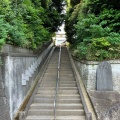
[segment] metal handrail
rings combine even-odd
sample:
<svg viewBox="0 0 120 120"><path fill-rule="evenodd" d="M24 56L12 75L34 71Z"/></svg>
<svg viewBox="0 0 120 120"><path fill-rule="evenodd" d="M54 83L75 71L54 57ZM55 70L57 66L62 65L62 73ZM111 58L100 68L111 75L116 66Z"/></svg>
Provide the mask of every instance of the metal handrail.
<svg viewBox="0 0 120 120"><path fill-rule="evenodd" d="M61 54L61 44L60 46L59 55L58 62L57 75L56 89L54 100L54 120L56 120L56 106L57 98L58 88L60 77L60 68Z"/></svg>

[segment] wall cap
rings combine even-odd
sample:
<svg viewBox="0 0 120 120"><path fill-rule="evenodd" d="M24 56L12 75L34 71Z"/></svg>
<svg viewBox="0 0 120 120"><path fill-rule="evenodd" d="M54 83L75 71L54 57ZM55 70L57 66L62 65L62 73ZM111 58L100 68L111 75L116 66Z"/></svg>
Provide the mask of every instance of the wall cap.
<svg viewBox="0 0 120 120"><path fill-rule="evenodd" d="M105 62L106 61L111 64L120 64L120 59L112 60L98 61L93 61L81 60L74 57L73 56L74 61L82 63L88 65L97 65L101 63L101 62Z"/></svg>

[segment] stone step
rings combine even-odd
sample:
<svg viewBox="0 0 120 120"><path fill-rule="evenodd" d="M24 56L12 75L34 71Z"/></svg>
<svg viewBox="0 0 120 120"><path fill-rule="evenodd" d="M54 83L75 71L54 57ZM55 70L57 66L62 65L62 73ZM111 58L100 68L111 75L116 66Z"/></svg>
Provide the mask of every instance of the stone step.
<svg viewBox="0 0 120 120"><path fill-rule="evenodd" d="M59 87L76 87L78 85L74 84L59 84Z"/></svg>
<svg viewBox="0 0 120 120"><path fill-rule="evenodd" d="M47 69L56 69L57 71L57 66L48 66Z"/></svg>
<svg viewBox="0 0 120 120"><path fill-rule="evenodd" d="M39 90L55 90L57 88L55 87L42 87L42 86L37 89Z"/></svg>
<svg viewBox="0 0 120 120"><path fill-rule="evenodd" d="M66 68L60 67L60 72L63 71L72 71L72 68Z"/></svg>
<svg viewBox="0 0 120 120"><path fill-rule="evenodd" d="M49 65L58 65L58 60L53 60L49 62Z"/></svg>
<svg viewBox="0 0 120 120"><path fill-rule="evenodd" d="M81 99L57 99L57 103L60 104L73 104L77 103L77 104L82 102Z"/></svg>
<svg viewBox="0 0 120 120"><path fill-rule="evenodd" d="M40 88L41 86L44 87L52 87L56 85L54 84L40 84Z"/></svg>
<svg viewBox="0 0 120 120"><path fill-rule="evenodd" d="M72 77L70 76L74 77L74 74L72 73L63 73L61 74L60 72L60 76L67 77L65 76Z"/></svg>
<svg viewBox="0 0 120 120"><path fill-rule="evenodd" d="M29 115L39 115L37 116L42 115L47 115L45 116L50 115L54 115L54 110L52 109L29 109L28 114Z"/></svg>
<svg viewBox="0 0 120 120"><path fill-rule="evenodd" d="M74 79L60 79L59 82L61 81L66 82L64 81L69 82L73 82L71 81L76 82L76 80Z"/></svg>
<svg viewBox="0 0 120 120"><path fill-rule="evenodd" d="M40 94L38 93L42 94L46 94L44 95L49 94L55 94L55 90L38 90L37 93Z"/></svg>
<svg viewBox="0 0 120 120"><path fill-rule="evenodd" d="M54 103L50 104L51 103L48 104L44 103L46 104L42 103L35 103L31 104L30 108L33 109L54 109Z"/></svg>
<svg viewBox="0 0 120 120"><path fill-rule="evenodd" d="M58 64L57 63L53 64L54 63L50 63L49 62L48 67L51 66L58 66Z"/></svg>
<svg viewBox="0 0 120 120"><path fill-rule="evenodd" d="M69 62L67 63L60 63L60 67L63 68L69 68L67 67L72 68L71 64Z"/></svg>
<svg viewBox="0 0 120 120"><path fill-rule="evenodd" d="M47 77L52 77L56 78L58 76L55 74L44 74L43 78L44 76Z"/></svg>
<svg viewBox="0 0 120 120"><path fill-rule="evenodd" d="M74 78L74 75L72 74L60 74L60 78L66 77L67 78L72 78L70 77Z"/></svg>
<svg viewBox="0 0 120 120"><path fill-rule="evenodd" d="M49 75L53 76L57 76L57 72L50 71L52 72L45 72L44 76L49 76Z"/></svg>
<svg viewBox="0 0 120 120"><path fill-rule="evenodd" d="M62 65L61 67L60 65L60 70L65 69L71 69L72 71L72 67Z"/></svg>
<svg viewBox="0 0 120 120"><path fill-rule="evenodd" d="M57 115L56 120L86 120L85 116L73 116L69 115L71 116L58 116Z"/></svg>
<svg viewBox="0 0 120 120"><path fill-rule="evenodd" d="M66 80L61 80L60 79L59 84L76 84L76 81L72 80L71 81L69 80L64 81ZM44 80L40 83L43 84L56 84L57 81L55 80Z"/></svg>
<svg viewBox="0 0 120 120"><path fill-rule="evenodd" d="M65 98L70 99L75 98L75 99L79 98L80 100L80 95L78 94L58 94L57 96L59 100L59 98L64 99Z"/></svg>
<svg viewBox="0 0 120 120"><path fill-rule="evenodd" d="M54 65L55 64L50 64L49 63L48 68L57 68L58 66L58 64Z"/></svg>
<svg viewBox="0 0 120 120"><path fill-rule="evenodd" d="M44 83L40 84L40 87L51 87L56 86L56 83L51 83L47 84Z"/></svg>
<svg viewBox="0 0 120 120"><path fill-rule="evenodd" d="M60 90L59 89L58 94L78 94L79 93L78 90ZM38 89L37 93L41 93L44 94L42 93L47 94L51 94L55 93L55 90L40 90Z"/></svg>
<svg viewBox="0 0 120 120"><path fill-rule="evenodd" d="M49 81L42 81L41 84L56 84L56 83L55 79L54 81L51 81L47 80Z"/></svg>
<svg viewBox="0 0 120 120"><path fill-rule="evenodd" d="M37 99L37 97L40 98L38 97L49 98L54 98L55 94L51 94L50 96L50 94L46 94L45 96L45 94L41 94L37 93L35 96Z"/></svg>
<svg viewBox="0 0 120 120"><path fill-rule="evenodd" d="M47 77L43 77L42 81L56 81L56 78L58 77L49 77L51 78Z"/></svg>
<svg viewBox="0 0 120 120"><path fill-rule="evenodd" d="M36 115L38 116L33 115L35 116L29 116L24 120L54 120L54 116L53 115L49 116L48 115L46 116L42 116L44 115L40 116Z"/></svg>
<svg viewBox="0 0 120 120"><path fill-rule="evenodd" d="M38 96L39 95L40 96L47 97L51 97L51 98L55 96L55 94L54 93L50 94L48 93L49 94L40 93L35 94Z"/></svg>
<svg viewBox="0 0 120 120"><path fill-rule="evenodd" d="M35 95L34 98L38 98L47 99L54 99L54 96L42 96L40 93L39 95Z"/></svg>
<svg viewBox="0 0 120 120"><path fill-rule="evenodd" d="M44 75L43 80L47 79L45 80L50 80L51 79L56 80L57 76L45 76Z"/></svg>
<svg viewBox="0 0 120 120"><path fill-rule="evenodd" d="M60 87L57 89L62 90L78 90L78 88L76 87Z"/></svg>
<svg viewBox="0 0 120 120"><path fill-rule="evenodd" d="M60 79L59 84L76 84L76 81L71 81L73 80L69 81L65 80L67 81L61 80Z"/></svg>
<svg viewBox="0 0 120 120"><path fill-rule="evenodd" d="M86 116L58 116L57 115L56 120L86 120L85 117ZM25 119L28 120L54 120L54 116L29 116Z"/></svg>
<svg viewBox="0 0 120 120"><path fill-rule="evenodd" d="M71 68L71 69L60 67L60 71L62 72L63 70L63 72L68 71L70 72L74 70Z"/></svg>
<svg viewBox="0 0 120 120"><path fill-rule="evenodd" d="M71 69L67 68L65 68L61 67L60 69L60 73L62 70L62 72L67 71L71 72L72 71L72 67Z"/></svg>
<svg viewBox="0 0 120 120"><path fill-rule="evenodd" d="M75 99L79 98L80 100L80 95L78 94L58 94L57 96L58 100L59 98L64 99L65 98L70 99L75 98ZM40 94L36 94L35 97L39 97L48 98L54 98L54 93L53 95L47 94L49 95Z"/></svg>
<svg viewBox="0 0 120 120"><path fill-rule="evenodd" d="M78 90L78 88L76 87L58 87L59 90ZM39 87L38 90L56 90L56 87Z"/></svg>
<svg viewBox="0 0 120 120"><path fill-rule="evenodd" d="M64 98L65 99L58 98L57 101L58 104L62 103L61 104L63 103L64 105L65 103L68 104L72 104L75 103L73 104L77 103L77 104L82 102L81 99L78 99L74 98L70 99ZM47 104L52 103L50 104L54 103L54 98L52 99L53 98L48 99L50 98L46 99L42 98L34 98L34 103L46 103Z"/></svg>
<svg viewBox="0 0 120 120"><path fill-rule="evenodd" d="M46 69L45 73L46 71L48 73L52 71L53 73L57 73L57 68L55 69Z"/></svg>
<svg viewBox="0 0 120 120"><path fill-rule="evenodd" d="M60 77L60 81L76 81L75 78L65 78L61 77L63 78Z"/></svg>
<svg viewBox="0 0 120 120"><path fill-rule="evenodd" d="M56 81L57 79L57 77L43 77L42 81ZM60 76L60 81L76 81L75 78L74 78L68 77L70 78L64 77L66 78L62 77L62 79Z"/></svg>
<svg viewBox="0 0 120 120"><path fill-rule="evenodd" d="M67 65L71 66L70 60L68 59L61 59L61 64L63 65Z"/></svg>
<svg viewBox="0 0 120 120"><path fill-rule="evenodd" d="M60 71L60 75L64 75L73 74L73 71L69 70L71 71Z"/></svg>
<svg viewBox="0 0 120 120"><path fill-rule="evenodd" d="M68 116L68 115L72 116L76 116L77 114L77 116L81 115L85 115L84 110L80 109L81 110L56 110L56 116ZM37 116L42 115L54 115L54 110L48 109L50 110L46 109L31 109L28 111L28 115L39 115Z"/></svg>
<svg viewBox="0 0 120 120"><path fill-rule="evenodd" d="M65 65L71 67L71 64L69 59L61 59L62 62L61 65ZM67 60L69 62L65 63L67 62L63 62Z"/></svg>
<svg viewBox="0 0 120 120"><path fill-rule="evenodd" d="M56 84L56 80L44 80L40 83L43 84ZM56 86L51 86L54 87Z"/></svg>
<svg viewBox="0 0 120 120"><path fill-rule="evenodd" d="M78 94L79 93L78 90L60 90L59 89L58 94Z"/></svg>
<svg viewBox="0 0 120 120"><path fill-rule="evenodd" d="M76 104L78 103L74 104L57 104L56 109L72 109L70 110L75 109L83 109L83 105L80 103Z"/></svg>
<svg viewBox="0 0 120 120"><path fill-rule="evenodd" d="M34 98L34 103L42 103L43 104L44 103L49 104L50 103L54 103L54 99L50 99L38 98Z"/></svg>
<svg viewBox="0 0 120 120"><path fill-rule="evenodd" d="M56 109L83 109L83 105L79 103L77 104L57 104ZM54 109L54 103L49 104L51 103L48 104L44 103L34 103L32 104L31 104L30 108L33 109Z"/></svg>
<svg viewBox="0 0 120 120"><path fill-rule="evenodd" d="M53 68L49 68L47 67L46 72L48 70L52 70L50 71L54 70L52 71L57 70L57 67Z"/></svg>
<svg viewBox="0 0 120 120"><path fill-rule="evenodd" d="M56 112L56 116L69 116L67 115L72 116L76 116L77 114L77 116L81 115L85 115L84 110L80 109L81 110L76 110L72 109L74 110L57 110Z"/></svg>
<svg viewBox="0 0 120 120"><path fill-rule="evenodd" d="M76 78L72 75L73 76L68 75L70 76L64 75L63 77L61 74L60 79L74 79Z"/></svg>

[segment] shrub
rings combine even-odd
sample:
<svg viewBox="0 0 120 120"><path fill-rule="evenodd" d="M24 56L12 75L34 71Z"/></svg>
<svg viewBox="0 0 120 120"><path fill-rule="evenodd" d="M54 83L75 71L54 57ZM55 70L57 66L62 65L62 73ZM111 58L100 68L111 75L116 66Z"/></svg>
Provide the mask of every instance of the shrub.
<svg viewBox="0 0 120 120"><path fill-rule="evenodd" d="M96 60L115 59L120 58L120 53L119 55L120 49L120 21L119 23L120 17L120 11L119 7L120 3L116 0L115 1L111 0L104 1L105 0L82 0L79 2L81 3L75 6L79 6L78 12L76 12L75 17L73 16L75 12L75 9L70 9L68 6L69 10L67 13L66 30L67 39L72 45L72 49L71 47L72 53L73 55L81 59L88 60ZM73 22L71 18L75 18ZM73 0L69 0L71 1Z"/></svg>
<svg viewBox="0 0 120 120"><path fill-rule="evenodd" d="M74 47L73 51L73 55L81 59L88 60L99 60L112 59L116 59L120 57L119 50L120 52L120 34L115 32L111 32L114 30L110 27L106 26L103 27L103 22L106 23L105 21L102 21L99 19L100 17L101 16L97 17L93 14L90 14L84 18L83 19L78 21L79 22L75 25L76 31L77 45L73 44L77 47Z"/></svg>
<svg viewBox="0 0 120 120"><path fill-rule="evenodd" d="M56 0L49 1L47 0L16 0L18 1L10 0L4 0L0 1L0 47L5 43L11 44L17 46L25 47L28 48L35 49L46 41L50 40L54 31L55 33L56 31L61 24L64 18L62 13L61 12L63 9L63 1L65 0L61 0L56 2Z"/></svg>
<svg viewBox="0 0 120 120"><path fill-rule="evenodd" d="M76 49L75 46L73 50L72 48L72 54L78 58L84 60L95 60L99 61L111 59L116 59L120 57L120 35L116 33L111 33L110 35L106 37L94 38L93 38L89 40L85 39L85 41L79 43L80 44L76 45ZM88 41L90 42L85 42Z"/></svg>
<svg viewBox="0 0 120 120"><path fill-rule="evenodd" d="M6 38L8 37L8 32L10 28L10 27L9 23L6 22L4 16L0 15L0 49L5 42L6 42Z"/></svg>

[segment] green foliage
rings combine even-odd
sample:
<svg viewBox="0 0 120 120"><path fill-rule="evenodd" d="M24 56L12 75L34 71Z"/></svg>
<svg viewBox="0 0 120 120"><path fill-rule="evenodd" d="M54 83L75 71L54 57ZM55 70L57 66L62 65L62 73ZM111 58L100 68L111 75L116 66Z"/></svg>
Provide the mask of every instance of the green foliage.
<svg viewBox="0 0 120 120"><path fill-rule="evenodd" d="M111 59L115 59L120 57L119 51L120 49L120 35L119 33L111 32L114 30L108 27L109 26L104 27L102 26L103 24L103 20L101 23L100 17L101 16L97 17L93 14L89 14L89 15L80 21L75 25L77 37L77 40L78 44L75 49L73 53L76 56L81 59L88 60L98 60Z"/></svg>
<svg viewBox="0 0 120 120"><path fill-rule="evenodd" d="M71 0L70 3L72 7L73 7L78 4L79 4L81 0Z"/></svg>
<svg viewBox="0 0 120 120"><path fill-rule="evenodd" d="M0 47L5 43L23 47L35 49L45 42L49 40L52 36L53 32L55 32L61 24L63 20L63 14L61 13L63 9L63 3L61 3L65 0L58 0L60 1L52 0L8 0L4 0L0 1L0 43Z"/></svg>
<svg viewBox="0 0 120 120"><path fill-rule="evenodd" d="M8 36L7 37L8 33L9 29L10 29L10 25L6 22L4 16L0 15L0 49L1 47L5 42L5 41Z"/></svg>
<svg viewBox="0 0 120 120"><path fill-rule="evenodd" d="M6 40L7 43L14 45L25 47L29 44L28 43L25 32L26 32L26 29L25 24L24 26L22 19L21 21L17 19L14 19L12 20L10 26L11 24L11 27L8 33L8 38Z"/></svg>
<svg viewBox="0 0 120 120"><path fill-rule="evenodd" d="M109 9L108 11L108 9L104 9L99 15L98 17L100 21L100 24L104 27L108 26L109 27L110 27L112 31L119 32L120 32L120 28L119 30L120 26L120 21L119 23L120 17L120 10Z"/></svg>
<svg viewBox="0 0 120 120"><path fill-rule="evenodd" d="M88 17L85 18L80 21L78 21L76 25L75 25L77 37L78 42L82 41L86 38L97 38L101 37L106 36L110 33L111 29L107 27L104 28L100 25L102 24L99 24L100 21L97 16L96 18L94 14L89 14Z"/></svg>
<svg viewBox="0 0 120 120"><path fill-rule="evenodd" d="M96 60L98 61L103 60L114 59L118 59L120 56L120 34L112 32L112 34L111 32L108 36L104 37L93 38L89 39L91 38L84 39L84 41L79 43L80 44L74 45L75 46L73 50L72 48L72 54L80 59L85 60Z"/></svg>
<svg viewBox="0 0 120 120"><path fill-rule="evenodd" d="M111 0L89 0L89 2L87 6L89 10L89 12L93 13L97 15L101 13L101 11L105 10L103 9L108 9L108 10L112 9L116 10L120 10L120 1L118 0L113 0L115 1Z"/></svg>
<svg viewBox="0 0 120 120"><path fill-rule="evenodd" d="M71 8L67 11L67 13L65 21L66 25L65 23L65 29L67 37L67 41L68 41L73 44L76 43L76 38L75 31L76 31L74 27L74 24L76 24L78 20L79 19L77 19L80 8L80 4L77 5L73 8L75 9Z"/></svg>
<svg viewBox="0 0 120 120"><path fill-rule="evenodd" d="M69 13L68 11L67 16L68 21L66 21L66 25L67 39L72 45L71 49L73 56L80 58L78 59L89 60L98 60L116 59L120 58L120 53L119 55L120 49L120 21L119 23L120 17L120 2L119 2L116 0L115 1L109 0L103 1L105 0L82 0L80 4L79 5L79 9L77 13L75 14L75 9L73 10L69 9ZM71 25L70 26L70 27L67 26ZM68 34L72 33L71 34L71 35Z"/></svg>

